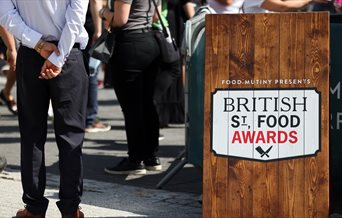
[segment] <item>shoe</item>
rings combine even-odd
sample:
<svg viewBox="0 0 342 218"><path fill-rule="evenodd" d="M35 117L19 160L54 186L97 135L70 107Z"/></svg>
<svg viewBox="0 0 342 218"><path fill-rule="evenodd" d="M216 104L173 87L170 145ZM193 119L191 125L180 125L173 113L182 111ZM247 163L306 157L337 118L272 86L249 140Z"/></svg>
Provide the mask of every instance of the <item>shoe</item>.
<svg viewBox="0 0 342 218"><path fill-rule="evenodd" d="M6 158L2 156L0 156L0 172L2 172L2 169L3 171L6 166L7 164Z"/></svg>
<svg viewBox="0 0 342 218"><path fill-rule="evenodd" d="M76 212L75 212L72 214L66 215L62 215L62 218L84 218L84 214L81 210L80 212L80 209L77 209Z"/></svg>
<svg viewBox="0 0 342 218"><path fill-rule="evenodd" d="M0 94L0 98L7 106L7 107L11 113L12 112L15 115L17 115L17 106L15 101L13 100L8 100L5 96L3 90L1 90Z"/></svg>
<svg viewBox="0 0 342 218"><path fill-rule="evenodd" d="M104 132L108 131L112 128L110 127L112 126L104 124L100 122L97 122L92 125L86 127L85 132L88 133Z"/></svg>
<svg viewBox="0 0 342 218"><path fill-rule="evenodd" d="M162 166L160 162L159 158L154 156L154 157L149 158L144 160L143 162L145 166L146 169L150 171L160 171L162 170Z"/></svg>
<svg viewBox="0 0 342 218"><path fill-rule="evenodd" d="M39 214L34 214L30 213L26 208L24 209L19 209L16 214L15 218L45 218L45 215Z"/></svg>
<svg viewBox="0 0 342 218"><path fill-rule="evenodd" d="M110 174L131 174L142 175L146 174L146 170L142 165L141 163L136 163L132 162L127 158L123 158L116 166L112 167L107 167L103 170L107 173Z"/></svg>
<svg viewBox="0 0 342 218"><path fill-rule="evenodd" d="M165 139L164 135L160 134L159 135L158 140L160 141Z"/></svg>

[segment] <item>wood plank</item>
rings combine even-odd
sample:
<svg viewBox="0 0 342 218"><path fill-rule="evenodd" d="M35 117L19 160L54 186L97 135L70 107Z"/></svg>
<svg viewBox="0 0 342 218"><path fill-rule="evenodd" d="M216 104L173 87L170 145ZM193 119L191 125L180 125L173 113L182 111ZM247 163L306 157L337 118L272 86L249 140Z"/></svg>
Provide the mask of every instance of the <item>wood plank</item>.
<svg viewBox="0 0 342 218"><path fill-rule="evenodd" d="M229 19L231 23L230 28L230 33L229 37L231 38L229 63L230 67L229 76L230 80L244 79L248 80L253 79L253 67L254 41L255 43L254 34L254 15L231 15ZM253 192L252 188L253 184L253 162L251 161L243 160L230 157L228 158L229 172L228 185L227 189L231 193L228 197L228 209L230 217L253 217ZM235 85L231 88L246 88L239 85Z"/></svg>
<svg viewBox="0 0 342 218"><path fill-rule="evenodd" d="M221 15L221 16L214 17L213 21L212 40L213 47L212 60L211 84L213 84L211 92L214 92L216 88L228 88L220 82L224 79L229 78L229 65L227 65L228 59L229 42L229 38L226 33L228 32L226 25L229 25L229 20L225 20L226 17ZM225 190L227 186L228 176L228 159L224 157L219 157L215 158L213 154L211 159L216 159L216 169L217 171L215 181L216 179L216 193L217 203L216 201L217 213L213 217L224 217L228 214L227 211L227 197L226 192L222 192L222 190ZM225 22L219 22L223 20Z"/></svg>
<svg viewBox="0 0 342 218"><path fill-rule="evenodd" d="M209 17L205 22L210 23L210 31L206 31L206 33L211 33L206 35L207 44L210 45L207 52L206 65L211 67L207 68L208 72L206 82L209 86L205 88L210 90L209 94L215 91L216 88L228 88L220 81L229 78L229 65L227 65L228 61L229 39L227 35L228 31L227 25L229 25L229 20L225 22L220 22L224 17L217 16L213 17ZM227 184L226 186L228 175L228 159L224 157L217 157L210 153L205 153L204 156L210 160L211 164L205 168L210 171L211 175L210 182L211 186L210 189L214 193L211 197L212 210L208 210L204 209L205 213L202 215L205 217L223 217L227 215L227 192L221 190L226 190ZM212 122L208 119L205 119L205 126L210 126ZM206 101L204 105L211 105L210 101ZM210 140L205 134L205 140ZM206 204L205 200L202 204ZM208 114L208 111L204 112Z"/></svg>
<svg viewBox="0 0 342 218"><path fill-rule="evenodd" d="M293 14L286 14L288 13L280 15L280 66L281 78L296 79L301 80L305 79L304 66L305 68L305 51L304 46L305 36L304 34L305 22L303 13ZM304 158L300 158L298 159L292 159L284 161L280 161L279 166L279 197L281 204L279 204L279 210L280 216L285 218L290 217L294 218L299 217L305 217L303 208L304 206L304 198L303 193L305 177ZM304 88L305 84L300 85L296 84L280 84L278 88L293 88L300 87Z"/></svg>
<svg viewBox="0 0 342 218"><path fill-rule="evenodd" d="M327 13L312 13L305 17L305 51L306 55L305 64L305 76L311 79L312 83L321 93L321 105L322 109L321 124L321 151L316 156L305 158L305 195L306 197L304 206L305 210L305 217L328 217L328 212L325 208L329 208L329 142L329 85L324 81L329 81L329 59L327 54L329 54L329 30L325 27L329 27L329 17Z"/></svg>
<svg viewBox="0 0 342 218"><path fill-rule="evenodd" d="M215 191L214 185L216 184L214 173L211 167L213 163L212 162L211 155L210 142L211 138L209 128L207 128L211 126L210 118L211 106L210 108L211 100L210 94L211 86L211 80L210 76L212 71L212 54L213 48L211 43L213 34L211 29L213 26L213 17L207 15L206 20L206 28L205 35L206 39L205 70L205 76L204 91L205 89L204 98L204 124L203 147L203 176L203 194L203 200L202 205L207 205L202 208L202 214L204 218L208 217L212 217L212 213L215 213L215 200L216 200L214 195Z"/></svg>
<svg viewBox="0 0 342 218"><path fill-rule="evenodd" d="M279 28L280 25L279 20L279 14L263 14L265 15L256 16L255 21L255 42L254 65L254 80L269 80L276 81L279 77L279 39L280 35ZM254 165L253 201L256 205L253 209L253 217L268 217L270 218L279 216L278 207L279 203L278 182L278 176L279 172L278 165L279 165L278 161L266 162L255 162ZM262 84L254 85L254 88L278 88L278 84L270 83L272 84Z"/></svg>

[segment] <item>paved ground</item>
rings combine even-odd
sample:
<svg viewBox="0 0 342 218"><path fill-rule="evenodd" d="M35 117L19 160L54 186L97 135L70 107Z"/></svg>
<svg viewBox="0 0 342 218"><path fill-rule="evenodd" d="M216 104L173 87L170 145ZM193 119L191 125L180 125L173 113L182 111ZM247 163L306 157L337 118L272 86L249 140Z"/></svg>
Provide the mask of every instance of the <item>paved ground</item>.
<svg viewBox="0 0 342 218"><path fill-rule="evenodd" d="M162 129L161 133L166 137L161 142L159 153L164 170L160 173L149 173L144 176L120 176L108 175L103 172L105 166L114 165L121 157L126 156L127 147L122 114L114 93L113 89L100 89L99 94L99 118L112 126L111 131L104 133L96 133L86 134L84 145L84 163L85 175L83 200L81 206L87 217L137 217L141 216L156 217L201 217L201 205L197 202L201 192L201 171L190 164L185 165L162 189L157 189L156 185L166 174L167 169L176 163L175 158L184 148L184 125L173 125L169 128ZM22 189L21 188L19 168L19 135L17 118L11 114L3 104L0 108L0 155L5 155L8 162L6 170L0 174L0 218L12 217L19 208L23 207L21 200ZM46 146L46 161L48 176L46 195L50 201L47 218L61 217L54 203L58 197L58 152L54 140L52 122L49 120L49 128ZM0 74L0 89L4 87L5 78Z"/></svg>

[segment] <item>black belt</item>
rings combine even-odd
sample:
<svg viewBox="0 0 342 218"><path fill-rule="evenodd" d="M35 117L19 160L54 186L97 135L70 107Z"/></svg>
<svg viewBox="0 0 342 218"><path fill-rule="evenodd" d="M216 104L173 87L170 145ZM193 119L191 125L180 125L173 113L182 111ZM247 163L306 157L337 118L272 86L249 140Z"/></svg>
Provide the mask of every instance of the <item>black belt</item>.
<svg viewBox="0 0 342 218"><path fill-rule="evenodd" d="M139 29L125 30L120 30L115 33L119 34L134 34L143 33L147 33L152 31L152 28L148 27Z"/></svg>
<svg viewBox="0 0 342 218"><path fill-rule="evenodd" d="M73 46L73 48L81 49L80 48L80 43L75 43Z"/></svg>
<svg viewBox="0 0 342 218"><path fill-rule="evenodd" d="M77 48L80 49L80 43L75 43L73 46L73 48ZM56 45L58 45L58 41L48 41L46 42L52 43Z"/></svg>

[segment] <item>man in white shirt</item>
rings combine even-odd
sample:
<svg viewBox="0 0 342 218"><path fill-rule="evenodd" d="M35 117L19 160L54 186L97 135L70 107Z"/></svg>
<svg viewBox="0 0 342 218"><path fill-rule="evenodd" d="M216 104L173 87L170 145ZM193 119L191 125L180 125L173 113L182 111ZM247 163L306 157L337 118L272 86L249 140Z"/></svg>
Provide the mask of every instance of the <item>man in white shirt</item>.
<svg viewBox="0 0 342 218"><path fill-rule="evenodd" d="M17 62L17 78L18 114L21 137L21 170L23 190L23 201L26 205L25 209L19 210L16 217L44 217L48 206L48 199L44 197L46 181L46 174L44 148L47 135L47 113L50 99L51 99L54 111L54 124L55 136L59 152L60 184L59 200L57 205L63 217L84 217L83 213L79 211L79 204L81 200L83 175L82 164L82 147L84 136L86 104L87 99L88 81L81 50L87 45L88 35L84 28L85 17L88 6L88 0L32 0L28 1L20 0L0 0L0 23L19 40L21 45L18 51Z"/></svg>

